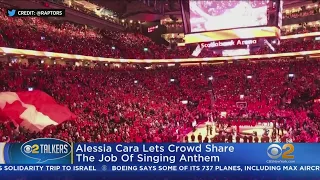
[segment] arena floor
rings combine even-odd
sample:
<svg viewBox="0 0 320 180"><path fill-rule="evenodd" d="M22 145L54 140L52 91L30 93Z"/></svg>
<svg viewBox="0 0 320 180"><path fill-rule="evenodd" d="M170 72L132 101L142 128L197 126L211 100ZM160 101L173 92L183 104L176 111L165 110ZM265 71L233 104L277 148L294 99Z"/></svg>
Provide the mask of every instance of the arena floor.
<svg viewBox="0 0 320 180"><path fill-rule="evenodd" d="M256 131L259 138L259 140L264 132L264 128L265 129L271 130L269 132L269 137L271 136L271 132L273 125L271 124L265 123L261 123L261 124L254 126L240 126L240 132L247 133L252 133L255 131ZM197 136L198 136L200 132L203 137L204 138L207 134L207 128L205 124L200 124L202 125L198 125L194 134L196 137L196 142L198 142L197 140ZM218 133L215 131L216 127L214 124L213 129L213 135L208 135L209 139L215 136ZM191 138L191 134L192 136L193 132L191 132L187 134L189 137L190 140ZM233 136L233 141L236 142L236 138L235 140L236 135ZM234 129L236 129L236 126L233 126Z"/></svg>

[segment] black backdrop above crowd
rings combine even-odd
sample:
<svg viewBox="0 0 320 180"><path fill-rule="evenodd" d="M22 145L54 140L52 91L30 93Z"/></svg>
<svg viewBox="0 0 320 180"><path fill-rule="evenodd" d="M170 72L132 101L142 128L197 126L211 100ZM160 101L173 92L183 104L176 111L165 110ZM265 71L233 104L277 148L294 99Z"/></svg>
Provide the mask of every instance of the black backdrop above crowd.
<svg viewBox="0 0 320 180"><path fill-rule="evenodd" d="M143 34L148 37L152 39L155 43L160 44L162 44L169 45L169 44L166 40L161 37L161 35L166 33L167 31L166 26L160 24L160 21L155 21L153 22L146 22L141 24L141 30L142 34ZM148 28L151 28L154 27L152 32L148 32ZM154 28L157 26L159 28Z"/></svg>

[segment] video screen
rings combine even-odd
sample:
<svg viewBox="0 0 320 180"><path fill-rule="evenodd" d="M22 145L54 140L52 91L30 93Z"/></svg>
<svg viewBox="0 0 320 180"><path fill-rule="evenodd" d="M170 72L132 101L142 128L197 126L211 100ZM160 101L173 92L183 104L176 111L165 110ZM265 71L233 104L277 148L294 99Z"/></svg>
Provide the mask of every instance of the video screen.
<svg viewBox="0 0 320 180"><path fill-rule="evenodd" d="M264 26L268 24L268 20L267 16L269 0L250 0L246 1L232 0L227 0L223 1L219 0L203 0L201 1L189 0L190 16L190 25L192 33L196 32L211 31L226 29L240 28L243 27Z"/></svg>

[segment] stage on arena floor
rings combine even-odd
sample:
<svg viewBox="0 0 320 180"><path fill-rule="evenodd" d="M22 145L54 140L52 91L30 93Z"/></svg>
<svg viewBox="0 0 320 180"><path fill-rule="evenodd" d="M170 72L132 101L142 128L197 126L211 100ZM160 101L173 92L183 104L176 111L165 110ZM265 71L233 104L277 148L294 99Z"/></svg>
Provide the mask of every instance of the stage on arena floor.
<svg viewBox="0 0 320 180"><path fill-rule="evenodd" d="M258 138L261 139L262 136L265 132L265 130L268 130L268 136L271 137L271 136L273 125L272 123L268 123L264 122L265 123L259 123L253 126L246 125L244 126L239 126L239 130L240 134L254 134L252 133L256 132ZM209 132L207 135L207 127L205 123L204 123L197 126L195 131L194 132L192 131L187 134L188 137L190 142L192 134L194 134L196 138L195 137L195 142L198 142L197 137L201 132L201 136L202 134L203 139L208 135L209 140L215 136L216 135L218 135L218 132L216 132L216 125L217 124L213 123L212 134L211 136ZM236 134L234 134L233 137L233 142L236 142ZM235 126L231 126L232 129L235 130L238 128ZM241 140L242 141L243 141L242 137Z"/></svg>

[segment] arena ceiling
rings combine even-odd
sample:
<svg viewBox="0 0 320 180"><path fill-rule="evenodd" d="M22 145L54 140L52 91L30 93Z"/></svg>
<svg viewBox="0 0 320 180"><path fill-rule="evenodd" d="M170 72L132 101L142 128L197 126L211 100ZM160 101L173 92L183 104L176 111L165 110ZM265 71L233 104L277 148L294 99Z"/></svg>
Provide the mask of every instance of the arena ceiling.
<svg viewBox="0 0 320 180"><path fill-rule="evenodd" d="M90 2L94 3L111 10L115 12L119 18L124 18L132 20L141 21L153 21L161 19L165 15L170 15L168 14L175 15L180 14L180 9L179 0L118 0L114 1L104 0L90 0ZM301 0L284 0L284 5L288 7L303 4L310 3L313 1Z"/></svg>

